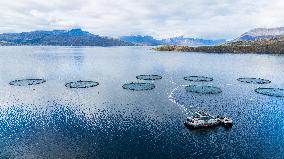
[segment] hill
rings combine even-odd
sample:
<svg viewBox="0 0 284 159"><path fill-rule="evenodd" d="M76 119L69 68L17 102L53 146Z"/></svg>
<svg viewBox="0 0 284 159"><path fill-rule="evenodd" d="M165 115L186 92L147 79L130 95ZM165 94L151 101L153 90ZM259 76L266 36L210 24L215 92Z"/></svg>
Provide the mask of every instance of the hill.
<svg viewBox="0 0 284 159"><path fill-rule="evenodd" d="M124 42L118 39L111 38L107 37L103 37L98 35L94 35L88 32L84 31L80 29L74 29L70 30L64 30L42 31L34 31L30 32L14 33L8 33L0 34L0 45L45 45L50 46L48 45L57 46L132 46L133 44L128 42Z"/></svg>
<svg viewBox="0 0 284 159"><path fill-rule="evenodd" d="M220 44L226 42L226 40L224 39L211 40L207 39L195 38L187 38L183 36L179 36L179 37L170 38L166 39L163 39L161 40L163 44L174 45L178 45L195 46L208 46Z"/></svg>
<svg viewBox="0 0 284 159"><path fill-rule="evenodd" d="M259 28L253 29L243 34L239 37L234 40L235 41L253 40L255 40L261 38L273 38L275 37L284 35L284 27L279 27L277 28Z"/></svg>
<svg viewBox="0 0 284 159"><path fill-rule="evenodd" d="M122 36L119 38L121 41L133 43L136 45L145 46L153 46L160 45L162 44L160 40L155 39L151 36L134 35L133 35L131 36Z"/></svg>
<svg viewBox="0 0 284 159"><path fill-rule="evenodd" d="M218 53L256 53L277 54L284 54L284 36L277 36L279 37L269 38L265 38L247 41L246 40L242 41L230 42L225 44L213 46L203 46L195 47L183 46L169 45L159 46L155 48L154 49L154 50L159 51L171 51L192 52L197 52Z"/></svg>
<svg viewBox="0 0 284 159"><path fill-rule="evenodd" d="M197 46L206 45L206 46L210 45L214 45L226 42L226 40L224 39L212 40L197 38L187 38L183 36L176 37L164 39L158 40L160 39L156 39L151 36L148 36L134 35L132 36L124 36L120 37L120 40L133 43L137 45L147 46L166 45L180 45L193 46Z"/></svg>

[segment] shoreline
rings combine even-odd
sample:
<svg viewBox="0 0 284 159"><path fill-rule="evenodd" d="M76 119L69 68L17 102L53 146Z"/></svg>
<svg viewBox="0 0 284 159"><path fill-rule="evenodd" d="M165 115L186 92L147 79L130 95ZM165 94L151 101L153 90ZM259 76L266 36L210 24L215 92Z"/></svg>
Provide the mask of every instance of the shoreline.
<svg viewBox="0 0 284 159"><path fill-rule="evenodd" d="M265 47L266 48L260 47L241 47L235 48L237 47L221 46L202 46L194 47L186 46L166 45L161 45L163 46L158 46L151 49L153 50L163 52L169 51L170 52L185 52L183 53L190 52L210 53L221 54L270 54L283 55L284 53L284 48L279 50L272 50L274 49L269 50L269 48Z"/></svg>
<svg viewBox="0 0 284 159"><path fill-rule="evenodd" d="M194 47L190 46L165 45L161 45L153 48L152 49L156 51L167 51L188 52L194 52L215 53L222 53L243 54L249 53L262 54L284 54L284 37L280 37L278 38L267 38L248 41L239 41L231 42L219 45L211 46L198 46Z"/></svg>

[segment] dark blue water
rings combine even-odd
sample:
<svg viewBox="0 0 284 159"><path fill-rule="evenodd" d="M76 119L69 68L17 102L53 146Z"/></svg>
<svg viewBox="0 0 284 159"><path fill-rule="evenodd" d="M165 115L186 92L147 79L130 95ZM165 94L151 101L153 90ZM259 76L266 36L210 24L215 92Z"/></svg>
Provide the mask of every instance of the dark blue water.
<svg viewBox="0 0 284 159"><path fill-rule="evenodd" d="M82 48L70 47L0 47L0 158L146 158L284 158L284 98L271 97L255 93L254 89L260 86L269 87L284 88L284 56L272 55L242 54L244 55L161 52L155 52L146 47L113 47L109 48L93 47ZM224 115L232 117L235 125L230 129L225 129L221 127L205 130L189 130L183 126L183 122L190 113L199 110L207 111L214 115ZM122 89L123 84L133 82L145 82L135 78L141 74L157 74L162 76L162 80L150 81L156 85L155 89L147 91L134 91ZM187 84L205 84L222 88L222 93L209 95L203 94L187 93L184 88ZM70 89L64 86L67 81L90 80L101 83L97 87L82 89ZM22 87L9 85L10 81L25 78L42 78L48 81L39 85ZM271 80L270 84L260 85L242 83L236 80L240 77L253 77ZM215 78L212 82L197 83L184 80L183 77L192 75L205 76Z"/></svg>

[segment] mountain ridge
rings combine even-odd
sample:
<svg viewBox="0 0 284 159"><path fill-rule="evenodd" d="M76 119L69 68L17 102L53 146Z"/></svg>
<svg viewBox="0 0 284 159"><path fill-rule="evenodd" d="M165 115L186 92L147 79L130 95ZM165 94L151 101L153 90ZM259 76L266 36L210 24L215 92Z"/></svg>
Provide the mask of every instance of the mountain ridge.
<svg viewBox="0 0 284 159"><path fill-rule="evenodd" d="M155 46L158 45L185 45L189 46L214 45L226 42L226 40L224 39L220 39L214 40L198 38L189 38L182 36L175 37L163 39L155 39L154 37L147 35L132 35L128 36L121 36L119 39L126 42L131 42L137 45Z"/></svg>
<svg viewBox="0 0 284 159"><path fill-rule="evenodd" d="M159 51L167 51L188 52L195 52L216 53L249 53L270 54L284 54L284 36L276 36L278 37L268 38L261 38L254 40L245 40L226 43L220 45L210 46L202 46L194 47L186 46L166 45L160 46L153 48L154 50Z"/></svg>
<svg viewBox="0 0 284 159"><path fill-rule="evenodd" d="M254 40L262 38L271 38L284 35L284 27L278 27L274 28L258 28L252 29L247 32L243 33L242 35L232 41L250 40Z"/></svg>
<svg viewBox="0 0 284 159"><path fill-rule="evenodd" d="M0 34L0 45L36 45L57 46L133 46L134 44L127 42L122 41L118 39L110 38L92 34L79 28L76 29L66 30L39 31L35 31L18 33L6 33Z"/></svg>
<svg viewBox="0 0 284 159"><path fill-rule="evenodd" d="M160 46L153 48L154 50L159 51L168 51L191 52L195 52L218 53L249 53L272 54L284 54L284 27L279 27L277 28L259 28L253 29L241 35L240 37L228 42L213 46L202 46L194 47L188 46L166 45Z"/></svg>
<svg viewBox="0 0 284 159"><path fill-rule="evenodd" d="M17 33L6 33L0 34L0 45L31 45L64 46L136 46L149 46L166 45L189 46L213 46L217 45L228 44L240 41L253 41L258 39L277 38L284 35L284 27L280 27L276 28L258 28L252 29L242 34L237 38L231 41L227 41L224 39L218 39L214 40L198 38L190 38L182 36L175 37L162 39L156 39L149 35L137 35L121 36L116 39L114 38L96 35L86 31L84 31L80 28L77 28L69 30L59 30L45 31L43 30L27 32Z"/></svg>

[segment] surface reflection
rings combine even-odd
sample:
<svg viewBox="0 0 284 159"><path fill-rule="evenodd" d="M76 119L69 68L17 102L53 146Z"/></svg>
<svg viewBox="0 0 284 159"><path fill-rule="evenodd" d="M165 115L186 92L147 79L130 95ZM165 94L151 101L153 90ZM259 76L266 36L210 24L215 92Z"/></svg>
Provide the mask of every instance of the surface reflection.
<svg viewBox="0 0 284 159"><path fill-rule="evenodd" d="M163 52L155 52L147 47L111 47L107 48L95 47L0 47L0 158L110 158L114 157L121 158L221 158L283 158L284 125L283 121L284 115L283 98L266 96L253 92L259 85L238 82L236 78L245 77L254 77L272 80L266 87L284 88L283 74L284 56L248 54L237 55L233 54L214 54ZM184 127L183 122L190 113L199 110L205 110L212 114L228 116L232 117L235 124L232 129L228 130L221 127L208 130L201 130L191 131ZM221 88L222 92L218 94L197 94L186 92L184 86L192 84L202 84L182 79L189 75L212 77L215 80L206 82L206 85L213 85ZM122 88L122 84L140 81L135 77L142 74L158 74L164 78L149 82L155 84L155 89L147 91L129 91ZM96 87L81 89L68 89L65 85L66 81L91 80L101 83ZM43 84L21 87L15 87L8 85L13 79L42 78L47 80Z"/></svg>

